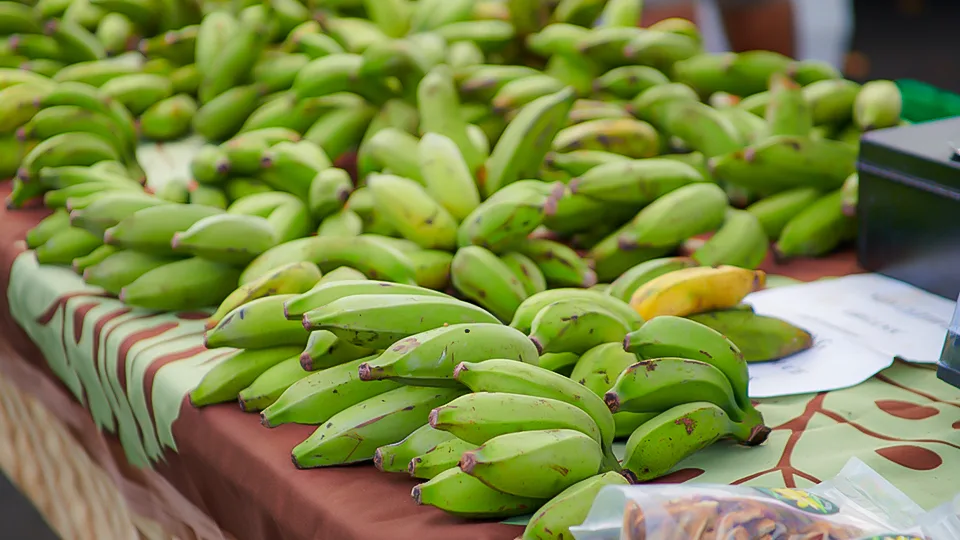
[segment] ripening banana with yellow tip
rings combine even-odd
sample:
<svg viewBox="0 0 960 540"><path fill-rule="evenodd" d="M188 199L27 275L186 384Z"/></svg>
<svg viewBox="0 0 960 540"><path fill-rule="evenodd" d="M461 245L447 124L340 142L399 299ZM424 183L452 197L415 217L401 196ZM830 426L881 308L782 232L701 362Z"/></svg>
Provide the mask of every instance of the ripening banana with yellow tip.
<svg viewBox="0 0 960 540"><path fill-rule="evenodd" d="M759 270L751 270L730 266L720 266L715 268L707 267L696 267L680 269L658 277L644 284L633 293L630 300L630 305L643 319L648 320L661 315L686 316L696 313L730 308L740 303L746 295L762 288L765 283L766 274Z"/></svg>

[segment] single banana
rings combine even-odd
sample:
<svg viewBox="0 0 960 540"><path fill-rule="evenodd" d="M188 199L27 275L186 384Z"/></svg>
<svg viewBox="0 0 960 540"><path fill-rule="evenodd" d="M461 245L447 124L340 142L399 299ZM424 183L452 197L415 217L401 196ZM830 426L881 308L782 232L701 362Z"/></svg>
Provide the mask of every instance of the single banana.
<svg viewBox="0 0 960 540"><path fill-rule="evenodd" d="M65 265L70 265L74 259L87 255L97 248L102 245L102 240L97 236L83 229L70 227L54 233L46 242L36 248L35 253L38 264Z"/></svg>
<svg viewBox="0 0 960 540"><path fill-rule="evenodd" d="M325 423L335 415L368 399L373 398L400 387L400 383L389 381L365 382L359 380L357 368L366 359L362 358L323 370L313 372L293 383L272 403L261 411L261 424L267 427L274 427L284 424L293 423L311 425L319 425Z"/></svg>
<svg viewBox="0 0 960 540"><path fill-rule="evenodd" d="M319 172L311 181L308 198L308 204L311 216L317 220L321 220L332 214L341 210L353 189L353 183L349 175L345 170L337 168L329 168Z"/></svg>
<svg viewBox="0 0 960 540"><path fill-rule="evenodd" d="M73 226L85 229L95 234L102 236L106 230L116 225L121 221L138 211L147 208L167 204L165 200L143 193L120 191L122 192L105 192L93 195L89 199L79 200L75 198L67 200L70 210L70 221ZM90 167L86 171L93 171Z"/></svg>
<svg viewBox="0 0 960 540"><path fill-rule="evenodd" d="M463 393L462 389L403 386L361 402L334 415L308 438L293 449L292 456L296 468L309 468L338 465L365 461L373 459L377 448L400 441L425 424L430 410L455 398Z"/></svg>
<svg viewBox="0 0 960 540"><path fill-rule="evenodd" d="M208 140L220 141L228 139L236 134L244 126L244 122L257 108L261 93L261 89L254 85L232 87L226 90L205 102L196 112L191 123L193 130Z"/></svg>
<svg viewBox="0 0 960 540"><path fill-rule="evenodd" d="M631 297L630 304L647 322L655 317L665 315L685 316L690 314L728 308L739 304L746 295L763 287L766 274L759 270L755 271L731 266L721 266L716 268L704 267L685 268L657 277L638 288Z"/></svg>
<svg viewBox="0 0 960 540"><path fill-rule="evenodd" d="M199 149L190 162L190 169L194 180L203 184L214 184L221 183L226 180L230 171L230 160L224 149L214 145L205 145Z"/></svg>
<svg viewBox="0 0 960 540"><path fill-rule="evenodd" d="M71 265L76 273L82 275L83 271L90 267L100 263L108 257L119 251L117 247L106 245L100 245L86 255L79 257L73 259Z"/></svg>
<svg viewBox="0 0 960 540"><path fill-rule="evenodd" d="M721 408L734 420L744 420L745 413L739 406L733 389L723 372L707 362L682 358L666 357L637 362L624 370L603 397L612 412L661 413L675 406L690 402L709 402Z"/></svg>
<svg viewBox="0 0 960 540"><path fill-rule="evenodd" d="M571 191L603 202L645 205L672 191L689 184L704 181L703 175L693 166L673 160L652 158L626 161L616 161L596 166L571 181L569 185Z"/></svg>
<svg viewBox="0 0 960 540"><path fill-rule="evenodd" d="M738 140L745 144L753 144L762 140L770 136L770 127L765 119L741 108L737 107L728 107L723 109L718 110L723 118L727 120L734 128L738 136Z"/></svg>
<svg viewBox="0 0 960 540"><path fill-rule="evenodd" d="M141 209L122 219L114 226L106 230L103 238L105 243L128 249L135 249L163 255L173 253L171 246L172 239L177 232L185 231L202 219L223 213L221 209L203 205L181 204L164 204Z"/></svg>
<svg viewBox="0 0 960 540"><path fill-rule="evenodd" d="M571 485L597 474L603 457L600 446L590 437L578 431L566 429L517 432L495 437L476 450L464 452L460 461L460 469L491 487L505 493L526 497L549 498L558 494Z"/></svg>
<svg viewBox="0 0 960 540"><path fill-rule="evenodd" d="M283 304L297 295L286 294L262 297L243 304L231 311L213 328L207 331L204 337L205 346L209 348L230 347L254 349L274 347L284 345L306 345L309 335L297 321L287 320L283 315Z"/></svg>
<svg viewBox="0 0 960 540"><path fill-rule="evenodd" d="M800 85L785 74L777 74L771 79L770 88L770 101L766 108L766 118L770 135L785 135L808 136L813 128L813 117Z"/></svg>
<svg viewBox="0 0 960 540"><path fill-rule="evenodd" d="M165 141L177 139L187 134L198 109L195 101L190 95L181 93L160 101L148 108L140 118L140 127L144 137L157 141Z"/></svg>
<svg viewBox="0 0 960 540"><path fill-rule="evenodd" d="M509 252L500 256L500 259L514 275L525 291L524 299L532 295L545 291L547 288L546 279L543 273L534 261L528 257L518 252Z"/></svg>
<svg viewBox="0 0 960 540"><path fill-rule="evenodd" d="M179 311L211 307L218 305L236 288L239 271L229 266L198 258L192 258L173 262L148 271L121 289L117 298L129 305L157 311Z"/></svg>
<svg viewBox="0 0 960 540"><path fill-rule="evenodd" d="M502 189L475 208L463 221L458 230L458 244L462 247L477 245L497 252L506 250L521 242L542 223L547 216L555 211L557 202L565 189L563 185L558 183L551 184L534 180L527 180L514 183Z"/></svg>
<svg viewBox="0 0 960 540"><path fill-rule="evenodd" d="M454 380L453 371L458 362L481 362L493 358L504 358L519 364L523 363L536 364L538 360L537 350L527 337L512 328L500 324L470 323L451 325L434 329L400 340L384 352L376 359L363 364L359 367L361 380L378 380L387 379L424 386L461 386Z"/></svg>
<svg viewBox="0 0 960 540"><path fill-rule="evenodd" d="M88 166L104 160L120 160L120 153L111 143L93 134L81 132L68 132L53 136L42 141L33 148L23 159L17 172L18 177L26 181L36 178L40 170L45 167L70 166Z"/></svg>
<svg viewBox="0 0 960 540"><path fill-rule="evenodd" d="M765 260L768 250L768 237L760 221L752 214L743 210L728 209L723 223L716 233L690 256L702 266L730 265L750 269L755 269Z"/></svg>
<svg viewBox="0 0 960 540"><path fill-rule="evenodd" d="M346 362L373 355L375 351L365 347L359 347L339 338L331 332L324 330L317 330L310 333L306 346L300 356L302 368L307 371L316 371L338 366Z"/></svg>
<svg viewBox="0 0 960 540"><path fill-rule="evenodd" d="M340 266L324 274L321 278L317 285L343 281L360 281L368 279L363 273L348 266Z"/></svg>
<svg viewBox="0 0 960 540"><path fill-rule="evenodd" d="M314 287L321 278L321 273L315 264L308 262L297 262L279 267L258 279L245 284L237 289L226 298L205 323L208 330L214 327L225 317L235 309L254 300L268 296L292 294L300 295Z"/></svg>
<svg viewBox="0 0 960 540"><path fill-rule="evenodd" d="M446 251L438 250L418 250L406 254L414 267L416 283L422 287L435 290L446 290L451 283L451 268L454 255Z"/></svg>
<svg viewBox="0 0 960 540"><path fill-rule="evenodd" d="M859 173L852 173L844 183L841 190L842 194L842 205L844 215L851 217L856 217L859 194Z"/></svg>
<svg viewBox="0 0 960 540"><path fill-rule="evenodd" d="M458 90L464 97L473 100L491 101L493 97L505 84L518 79L538 74L541 72L526 66L480 64L466 69L466 75L462 77L458 84Z"/></svg>
<svg viewBox="0 0 960 540"><path fill-rule="evenodd" d="M630 158L614 153L595 150L576 150L571 152L559 153L551 153L547 155L546 160L547 165L553 168L566 172L575 177L584 175L593 168L608 163L630 161Z"/></svg>
<svg viewBox="0 0 960 540"><path fill-rule="evenodd" d="M617 153L633 158L648 158L657 154L659 147L659 137L654 127L644 121L633 119L601 119L581 123L560 130L553 141L552 150L559 152L566 152L576 150L598 150Z"/></svg>
<svg viewBox="0 0 960 540"><path fill-rule="evenodd" d="M533 178L540 169L544 159L550 148L552 142L557 135L575 100L575 92L568 88L535 100L523 108L507 126L486 162L483 174L478 174L478 184L483 195L489 197L503 187L524 178Z"/></svg>
<svg viewBox="0 0 960 540"><path fill-rule="evenodd" d="M604 458L604 470L619 470L618 462L612 453L611 445L615 434L615 426L612 414L602 399L585 387L567 377L536 366L505 360L496 359L477 362L460 362L454 371L454 379L474 392L500 392L554 399L568 403L580 409L593 419L600 431Z"/></svg>
<svg viewBox="0 0 960 540"><path fill-rule="evenodd" d="M809 107L813 120L814 125L841 125L851 120L853 116L856 100L861 88L859 84L849 80L840 78L823 80L811 83L803 88L803 93Z"/></svg>
<svg viewBox="0 0 960 540"><path fill-rule="evenodd" d="M642 34L645 30L638 27L596 27L588 35L577 44L578 53L592 57L607 65L629 65L635 63L627 57L627 47L633 39ZM581 2L586 1L603 4L594 0L566 0L570 2L577 1Z"/></svg>
<svg viewBox="0 0 960 540"><path fill-rule="evenodd" d="M71 221L69 212L65 209L60 208L55 210L27 232L25 240L29 249L35 249L49 240L56 234L71 227Z"/></svg>
<svg viewBox="0 0 960 540"><path fill-rule="evenodd" d="M688 147L709 157L726 154L741 149L746 141L742 140L735 124L719 111L699 102L680 99L666 102L661 123L664 130L669 134L682 140Z"/></svg>
<svg viewBox="0 0 960 540"><path fill-rule="evenodd" d="M310 125L304 133L304 139L317 145L334 160L338 159L357 147L377 110L364 102L353 107L344 107L324 114Z"/></svg>
<svg viewBox="0 0 960 540"><path fill-rule="evenodd" d="M303 326L309 330L329 330L343 340L358 346L376 349L384 349L408 337L448 325L475 323L498 323L497 319L488 312L472 304L455 299L436 296L410 295L356 295L336 300L303 314Z"/></svg>
<svg viewBox="0 0 960 540"><path fill-rule="evenodd" d="M465 518L480 519L503 518L528 514L541 506L546 501L539 499L509 495L492 488L456 467L443 472L426 482L412 488L412 497L417 504L433 506L453 515Z"/></svg>
<svg viewBox="0 0 960 540"><path fill-rule="evenodd" d="M808 332L780 319L756 314L750 311L730 310L694 315L689 318L721 333L729 340L738 346L746 363L777 360L811 348L814 342L813 336Z"/></svg>
<svg viewBox="0 0 960 540"><path fill-rule="evenodd" d="M361 295L402 295L406 296L417 295L450 298L447 294L414 285L388 282L384 281L370 280L364 278L359 280L348 280L329 282L318 282L313 288L286 302L283 309L285 317L298 322L302 321L303 315L312 310L324 307L329 304L338 300Z"/></svg>
<svg viewBox="0 0 960 540"><path fill-rule="evenodd" d="M411 460L430 451L438 445L456 438L453 434L432 428L428 423L413 432L405 438L398 442L382 446L377 449L373 459L375 467L382 472L408 473Z"/></svg>
<svg viewBox="0 0 960 540"><path fill-rule="evenodd" d="M657 85L669 83L669 79L660 71L652 67L639 65L633 65L613 68L596 79L593 84L594 91L611 95L621 99L632 99L645 90Z"/></svg>
<svg viewBox="0 0 960 540"><path fill-rule="evenodd" d="M585 386L602 398L613 386L620 374L627 368L637 362L637 356L625 350L621 342L612 342L598 345L585 352L579 359L570 376L571 379Z"/></svg>
<svg viewBox="0 0 960 540"><path fill-rule="evenodd" d="M317 231L317 236L357 236L361 234L363 230L363 222L359 215L352 211L344 209L324 218L319 225Z"/></svg>
<svg viewBox="0 0 960 540"><path fill-rule="evenodd" d="M458 438L470 444L481 445L498 436L518 432L551 429L569 429L583 433L601 444L600 432L596 423L587 413L568 403L554 399L519 394L492 392L479 392L465 395L431 411L429 421L433 428L449 432Z"/></svg>
<svg viewBox="0 0 960 540"><path fill-rule="evenodd" d="M256 412L261 411L276 401L285 390L300 380L306 377L309 373L301 369L298 358L294 357L285 359L272 366L258 376L253 382L238 393L238 401L242 410L246 412Z"/></svg>
<svg viewBox="0 0 960 540"><path fill-rule="evenodd" d="M477 450L477 445L455 438L440 443L428 451L411 459L408 465L408 473L415 478L428 480L437 476L447 470L457 468L463 452Z"/></svg>
<svg viewBox="0 0 960 540"><path fill-rule="evenodd" d="M263 47L262 29L258 23L245 23L241 21L228 31L229 35L220 36L217 44L218 50L211 52L212 60L198 56L199 67L202 78L199 86L198 95L201 103L206 103L229 89L236 86L249 75L253 67L253 61L260 53ZM198 36L197 43L199 48L202 38ZM228 27L234 25L226 23Z"/></svg>
<svg viewBox="0 0 960 540"><path fill-rule="evenodd" d="M560 22L554 22L547 25L537 32L527 36L525 42L528 49L539 56L548 57L558 54L579 54L578 45L591 34L589 29L578 25Z"/></svg>
<svg viewBox="0 0 960 540"><path fill-rule="evenodd" d="M192 225L185 231L175 233L171 240L171 246L174 251L200 257L213 261L242 266L250 262L259 255L277 244L277 236L267 219L259 217L224 213L203 218Z"/></svg>
<svg viewBox="0 0 960 540"><path fill-rule="evenodd" d="M596 496L606 486L625 485L629 483L624 476L615 472L606 472L588 478L570 486L554 497L537 511L527 524L521 540L562 540L573 537L570 527L579 525L585 521ZM624 4L626 0L613 0L607 4L607 11L619 4ZM638 0L628 0L638 5Z"/></svg>
<svg viewBox="0 0 960 540"><path fill-rule="evenodd" d="M381 103L393 97L391 90L378 77L364 76L361 72L364 62L363 57L358 54L346 53L338 53L315 59L302 68L294 81L292 89L298 99L325 96L340 92L351 92L360 95L372 103Z"/></svg>
<svg viewBox="0 0 960 540"><path fill-rule="evenodd" d="M632 330L638 328L643 324L643 319L626 302L598 291L584 289L566 288L559 288L544 291L530 296L518 308L510 325L522 332L529 332L533 321L543 308L558 301L567 300L582 300L612 313L627 322Z"/></svg>
<svg viewBox="0 0 960 540"><path fill-rule="evenodd" d="M561 243L544 239L529 239L515 246L515 250L533 260L543 273L548 284L557 287L591 287L597 283L597 275L579 255L572 249Z"/></svg>
<svg viewBox="0 0 960 540"><path fill-rule="evenodd" d="M321 148L310 142L301 140L297 142L283 142L275 144L263 156L261 160L261 168L258 178L275 189L291 193L303 200L307 200L312 182L316 175L322 171L331 167L331 161Z"/></svg>
<svg viewBox="0 0 960 540"><path fill-rule="evenodd" d="M845 215L843 209L843 191L838 189L825 195L788 221L773 249L775 257L779 260L802 256L814 257L824 255L832 250L845 240L855 236L856 221Z"/></svg>
<svg viewBox="0 0 960 540"><path fill-rule="evenodd" d="M762 199L745 208L747 212L754 215L759 221L769 240L776 241L780 236L784 228L788 222L819 199L822 193L815 188L803 187L797 187Z"/></svg>
<svg viewBox="0 0 960 540"><path fill-rule="evenodd" d="M749 399L749 374L741 352L736 345L719 332L702 323L696 322L694 314L691 319L671 316L658 317L650 321L640 329L628 335L623 342L623 350L648 360L666 357L678 357L701 361L711 364L725 375L733 390L739 407L745 411L752 412L753 407Z"/></svg>
<svg viewBox="0 0 960 540"><path fill-rule="evenodd" d="M863 131L893 127L900 124L903 101L899 88L894 82L886 80L876 80L865 83L855 99L853 110L854 123Z"/></svg>
<svg viewBox="0 0 960 540"><path fill-rule="evenodd" d="M99 287L114 295L118 295L124 287L132 283L141 276L148 272L161 267L175 260L165 257L157 256L130 250L121 250L98 263L84 270L82 275L84 280L87 284Z"/></svg>
<svg viewBox="0 0 960 540"><path fill-rule="evenodd" d="M457 291L486 309L502 321L509 322L517 308L528 295L522 283L507 264L490 251L480 246L468 246L459 249L453 258L450 268L452 284Z"/></svg>
<svg viewBox="0 0 960 540"><path fill-rule="evenodd" d="M652 66L669 73L676 63L690 58L702 52L702 45L698 38L679 33L651 28L646 28L631 39L624 49L623 54L629 62Z"/></svg>
<svg viewBox="0 0 960 540"><path fill-rule="evenodd" d="M579 355L572 353L548 353L540 355L539 362L539 366L553 372L565 375L569 375L572 371L575 365L579 359Z"/></svg>
<svg viewBox="0 0 960 540"><path fill-rule="evenodd" d="M680 405L665 411L642 425L632 434L627 442L622 473L632 484L652 480L668 473L677 463L712 444L721 438L732 437L749 446L763 444L770 430L765 425L752 430L748 426L734 422L721 408L707 402L694 402Z"/></svg>
<svg viewBox="0 0 960 540"><path fill-rule="evenodd" d="M459 98L450 68L444 66L439 66L432 69L420 82L417 88L417 99L421 122L420 129L425 133L436 133L446 136L458 146L470 171L477 171L481 166L486 156L480 154L470 140L467 130L467 123L461 118Z"/></svg>
<svg viewBox="0 0 960 540"><path fill-rule="evenodd" d="M843 77L839 70L829 62L818 60L802 60L794 63L788 71L789 75L801 85L805 86L821 80L840 79Z"/></svg>
<svg viewBox="0 0 960 540"><path fill-rule="evenodd" d="M491 102L494 112L498 114L505 114L517 110L539 98L561 91L566 86L564 82L551 74L539 73L509 81L502 85L492 98Z"/></svg>
<svg viewBox="0 0 960 540"><path fill-rule="evenodd" d="M662 196L643 209L618 235L619 246L623 249L650 248L666 248L678 245L685 239L719 228L723 221L728 206L726 193L714 183L699 182L680 187Z"/></svg>
<svg viewBox="0 0 960 540"><path fill-rule="evenodd" d="M100 88L101 93L105 96L120 102L134 115L139 115L156 103L173 95L173 87L169 79L160 75L144 73L138 73L116 77L104 83Z"/></svg>
<svg viewBox="0 0 960 540"><path fill-rule="evenodd" d="M367 185L373 194L377 211L406 238L427 249L449 249L456 245L457 224L454 218L416 182L394 175L379 174L367 177Z"/></svg>
<svg viewBox="0 0 960 540"><path fill-rule="evenodd" d="M207 372L195 388L189 394L190 402L196 407L229 402L236 400L239 392L255 381L259 376L270 368L288 359L295 357L298 353L298 347L285 346L273 348L250 350L241 350L218 363L214 368Z"/></svg>
<svg viewBox="0 0 960 540"><path fill-rule="evenodd" d="M25 124L17 130L17 136L23 140L32 139L47 139L60 134L74 132L89 133L97 136L112 144L121 153L126 152L134 142L124 140L119 128L109 115L74 106L57 106L42 109Z"/></svg>
<svg viewBox="0 0 960 540"><path fill-rule="evenodd" d="M698 265L696 261L687 257L669 257L650 260L635 266L626 271L612 283L606 293L625 302L629 302L632 295L638 288L653 279L676 270L693 267Z"/></svg>
<svg viewBox="0 0 960 540"><path fill-rule="evenodd" d="M598 345L608 342L621 341L630 330L626 322L611 312L581 300L560 300L549 305L540 310L532 322L530 337L540 353L555 353L566 352L581 354Z"/></svg>
<svg viewBox="0 0 960 540"><path fill-rule="evenodd" d="M390 127L385 127L363 141L358 150L358 165L362 177L366 177L370 173L382 170L391 170L394 174L420 182L423 182L419 161L419 142L416 137L398 128ZM365 157L371 164L368 169L363 169L363 161Z"/></svg>
<svg viewBox="0 0 960 540"><path fill-rule="evenodd" d="M419 163L427 192L433 197L457 220L464 220L480 203L480 197L475 181L468 164L456 143L451 139L442 134L429 132L420 139L418 150Z"/></svg>

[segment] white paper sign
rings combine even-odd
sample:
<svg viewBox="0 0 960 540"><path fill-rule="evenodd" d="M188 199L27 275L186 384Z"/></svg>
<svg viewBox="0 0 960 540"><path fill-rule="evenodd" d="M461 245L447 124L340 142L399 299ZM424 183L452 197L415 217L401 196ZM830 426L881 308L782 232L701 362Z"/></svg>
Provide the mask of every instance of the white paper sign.
<svg viewBox="0 0 960 540"><path fill-rule="evenodd" d="M891 364L895 356L918 363L936 363L955 307L954 302L878 274L863 274L761 291L750 295L745 300L760 314L778 317L809 331L816 340L812 349L776 362L751 364L751 397L769 397L839 389L859 384Z"/></svg>

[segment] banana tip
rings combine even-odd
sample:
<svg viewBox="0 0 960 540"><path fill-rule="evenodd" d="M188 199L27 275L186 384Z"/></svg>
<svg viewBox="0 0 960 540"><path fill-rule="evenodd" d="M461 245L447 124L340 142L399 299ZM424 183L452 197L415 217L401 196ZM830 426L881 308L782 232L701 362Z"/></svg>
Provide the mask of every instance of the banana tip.
<svg viewBox="0 0 960 540"><path fill-rule="evenodd" d="M418 505L422 505L421 498L421 486L417 485L412 488L411 495L414 501Z"/></svg>
<svg viewBox="0 0 960 540"><path fill-rule="evenodd" d="M571 179L568 185L570 192L574 194L578 193L579 184L581 183L581 177L576 177Z"/></svg>
<svg viewBox="0 0 960 540"><path fill-rule="evenodd" d="M771 432L771 428L763 424L758 424L752 428L749 436L743 444L747 446L756 446L765 442Z"/></svg>
<svg viewBox="0 0 960 540"><path fill-rule="evenodd" d="M436 429L438 424L439 416L439 408L435 408L429 413L428 422L430 426Z"/></svg>
<svg viewBox="0 0 960 540"><path fill-rule="evenodd" d="M416 472L416 465L423 461L421 457L415 457L409 462L407 469L408 473L412 476L414 476Z"/></svg>
<svg viewBox="0 0 960 540"><path fill-rule="evenodd" d="M612 413L618 412L620 408L619 396L614 392L610 391L605 393L603 397L604 402Z"/></svg>
<svg viewBox="0 0 960 540"><path fill-rule="evenodd" d="M308 353L305 352L300 355L300 362L301 368L305 371L314 371L312 364L312 359Z"/></svg>
<svg viewBox="0 0 960 540"><path fill-rule="evenodd" d="M636 474L631 471L627 469L620 470L620 473L630 484L639 484L639 479Z"/></svg>
<svg viewBox="0 0 960 540"><path fill-rule="evenodd" d="M598 283L598 278L596 273L592 270L588 270L584 272L582 284L582 288L588 288L592 287Z"/></svg>
<svg viewBox="0 0 960 540"><path fill-rule="evenodd" d="M379 447L375 452L373 459L374 466L380 471L383 472L383 457L382 452Z"/></svg>
<svg viewBox="0 0 960 540"><path fill-rule="evenodd" d="M118 298L121 302L125 302L126 301L127 293L126 288L122 288L118 294Z"/></svg>
<svg viewBox="0 0 960 540"><path fill-rule="evenodd" d="M630 350L631 338L629 334L624 338L624 339L622 343L624 351L625 351L629 352Z"/></svg>
<svg viewBox="0 0 960 540"><path fill-rule="evenodd" d="M171 242L171 247L172 249L176 249L180 246L181 240L181 234L180 232L176 232L173 236Z"/></svg>
<svg viewBox="0 0 960 540"><path fill-rule="evenodd" d="M536 348L538 352L538 355L542 355L544 353L543 351L544 347L543 345L537 337L533 336L529 336L529 338Z"/></svg>
<svg viewBox="0 0 960 540"><path fill-rule="evenodd" d="M472 473L477 463L477 458L475 452L469 451L463 453L460 460L458 464L459 468L464 472L468 474Z"/></svg>
<svg viewBox="0 0 960 540"><path fill-rule="evenodd" d="M453 376L455 380L459 380L460 375L464 372L469 371L469 368L463 363L459 363L455 368L453 372Z"/></svg>
<svg viewBox="0 0 960 540"><path fill-rule="evenodd" d="M296 469L301 470L305 469L298 461L296 455L291 453L291 458L292 462Z"/></svg>
<svg viewBox="0 0 960 540"><path fill-rule="evenodd" d="M260 419L261 425L267 428L272 428L276 426L272 425L267 417L264 412L260 412Z"/></svg>
<svg viewBox="0 0 960 540"><path fill-rule="evenodd" d="M301 320L303 326L307 331L311 331L313 329L312 328L311 324L306 315L304 315Z"/></svg>
<svg viewBox="0 0 960 540"><path fill-rule="evenodd" d="M363 362L358 368L358 375L360 380L365 381L369 381L373 380L372 367L367 362Z"/></svg>

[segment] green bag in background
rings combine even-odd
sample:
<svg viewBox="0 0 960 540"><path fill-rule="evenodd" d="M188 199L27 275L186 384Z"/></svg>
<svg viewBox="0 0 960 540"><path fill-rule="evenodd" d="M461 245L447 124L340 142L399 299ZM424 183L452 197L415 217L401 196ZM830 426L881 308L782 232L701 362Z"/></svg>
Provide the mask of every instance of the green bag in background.
<svg viewBox="0 0 960 540"><path fill-rule="evenodd" d="M946 118L960 116L960 95L941 89L920 81L911 79L901 79L895 81L901 92L903 100L902 118L912 123L917 123Z"/></svg>

